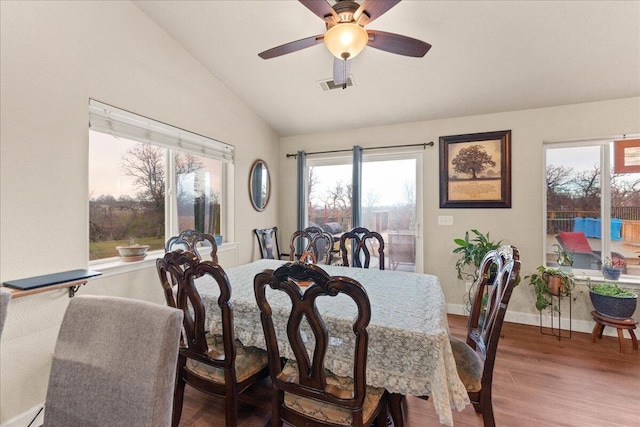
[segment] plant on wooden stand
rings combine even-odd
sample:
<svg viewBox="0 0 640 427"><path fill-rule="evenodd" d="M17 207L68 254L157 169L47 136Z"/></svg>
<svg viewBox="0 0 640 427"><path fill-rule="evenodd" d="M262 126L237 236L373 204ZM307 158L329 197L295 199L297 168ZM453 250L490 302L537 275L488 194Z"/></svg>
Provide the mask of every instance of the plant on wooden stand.
<svg viewBox="0 0 640 427"><path fill-rule="evenodd" d="M559 311L559 307L555 303L552 298L553 296L561 298L570 295L575 286L575 282L572 274L553 268L548 268L544 266L539 266L536 273L524 277L530 280L530 285L534 288L534 292L536 296L536 301L535 305L537 310L540 311L547 309Z"/></svg>
<svg viewBox="0 0 640 427"><path fill-rule="evenodd" d="M589 284L590 299L596 311L602 315L613 318L622 319L630 318L636 310L638 295L634 293L629 289L619 287L616 283L603 283Z"/></svg>

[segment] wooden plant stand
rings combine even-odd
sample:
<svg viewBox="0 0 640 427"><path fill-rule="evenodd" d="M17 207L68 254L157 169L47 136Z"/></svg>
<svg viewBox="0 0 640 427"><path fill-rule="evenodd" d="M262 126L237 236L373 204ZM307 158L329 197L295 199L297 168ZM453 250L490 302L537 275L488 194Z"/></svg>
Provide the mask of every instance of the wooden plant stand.
<svg viewBox="0 0 640 427"><path fill-rule="evenodd" d="M632 341L632 346L633 350L638 350L638 341L634 332L638 323L634 318L620 319L606 317L594 310L591 314L596 323L592 332L592 342L596 343L598 338L602 338L605 326L608 326L616 328L619 342L619 348L621 353L626 353L625 348L623 330L627 329Z"/></svg>

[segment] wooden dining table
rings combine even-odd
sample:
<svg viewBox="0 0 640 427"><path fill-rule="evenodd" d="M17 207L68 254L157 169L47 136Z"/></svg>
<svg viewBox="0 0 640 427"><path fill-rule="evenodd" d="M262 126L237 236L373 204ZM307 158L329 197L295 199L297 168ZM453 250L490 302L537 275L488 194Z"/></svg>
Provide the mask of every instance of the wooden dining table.
<svg viewBox="0 0 640 427"><path fill-rule="evenodd" d="M461 410L470 402L465 388L458 375L450 343L445 299L437 276L426 274L320 265L329 275L349 277L358 281L365 288L371 304L371 319L368 327L369 337L369 348L367 360L367 384L376 387L384 387L391 393L403 395L429 396L442 424L453 426L452 409ZM267 269L276 269L286 261L264 259L225 270L232 288L231 300L234 312L234 330L236 337L246 346L266 347L260 316L253 289L254 276ZM352 376L353 355L351 323L356 313L356 307L345 297L316 303L330 332L330 344L324 366L337 375ZM202 277L196 284L207 311L207 324L215 334L220 312L217 306L217 287ZM283 356L292 357L293 353L287 354L288 345L284 331L291 304L283 295L275 295L272 304L274 319L281 315L281 331Z"/></svg>

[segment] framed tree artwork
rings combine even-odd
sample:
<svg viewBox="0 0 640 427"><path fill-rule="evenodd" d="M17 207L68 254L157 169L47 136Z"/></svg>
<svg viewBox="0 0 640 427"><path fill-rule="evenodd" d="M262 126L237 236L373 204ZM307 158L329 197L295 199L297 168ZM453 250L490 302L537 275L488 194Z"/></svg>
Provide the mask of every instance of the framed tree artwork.
<svg viewBox="0 0 640 427"><path fill-rule="evenodd" d="M440 208L511 208L511 130L500 131L440 137Z"/></svg>

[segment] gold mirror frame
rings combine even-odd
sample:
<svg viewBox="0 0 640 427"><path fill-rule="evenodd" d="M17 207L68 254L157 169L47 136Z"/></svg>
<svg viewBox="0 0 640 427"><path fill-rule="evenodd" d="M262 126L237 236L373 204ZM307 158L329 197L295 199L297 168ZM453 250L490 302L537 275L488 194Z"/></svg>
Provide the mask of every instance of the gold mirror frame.
<svg viewBox="0 0 640 427"><path fill-rule="evenodd" d="M260 212L264 210L269 202L271 190L271 184L270 173L267 165L264 160L258 159L253 164L250 171L249 182L249 192L251 203L254 209Z"/></svg>

